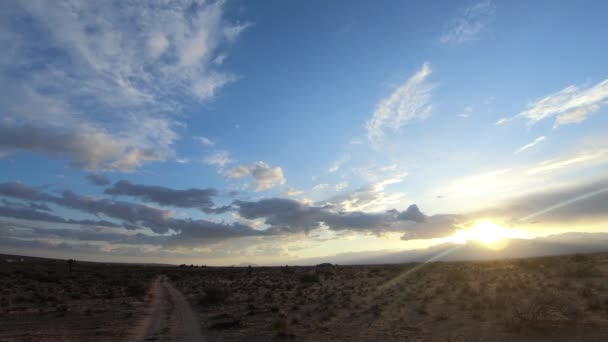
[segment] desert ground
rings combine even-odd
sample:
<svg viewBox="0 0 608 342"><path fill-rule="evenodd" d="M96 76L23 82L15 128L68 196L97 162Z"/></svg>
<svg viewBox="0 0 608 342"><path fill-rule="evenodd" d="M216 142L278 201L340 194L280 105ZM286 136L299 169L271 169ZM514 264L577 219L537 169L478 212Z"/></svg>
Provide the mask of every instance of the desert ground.
<svg viewBox="0 0 608 342"><path fill-rule="evenodd" d="M10 256L2 256L0 264L0 341L258 341L281 340L324 341L603 341L608 335L608 253L498 261L413 263L398 265L341 266L335 265L264 267L217 267L109 264Z"/></svg>

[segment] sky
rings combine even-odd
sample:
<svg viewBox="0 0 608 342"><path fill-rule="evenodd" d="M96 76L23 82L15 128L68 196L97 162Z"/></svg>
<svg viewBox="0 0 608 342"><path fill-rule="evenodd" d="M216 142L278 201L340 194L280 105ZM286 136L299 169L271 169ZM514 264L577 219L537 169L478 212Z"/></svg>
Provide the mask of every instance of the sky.
<svg viewBox="0 0 608 342"><path fill-rule="evenodd" d="M228 265L250 263L277 265L347 253L393 252L437 246L489 226L517 232L517 237L533 238L569 232L608 232L608 83L606 1L379 1L115 1L1 1L0 7L0 252L92 260Z"/></svg>

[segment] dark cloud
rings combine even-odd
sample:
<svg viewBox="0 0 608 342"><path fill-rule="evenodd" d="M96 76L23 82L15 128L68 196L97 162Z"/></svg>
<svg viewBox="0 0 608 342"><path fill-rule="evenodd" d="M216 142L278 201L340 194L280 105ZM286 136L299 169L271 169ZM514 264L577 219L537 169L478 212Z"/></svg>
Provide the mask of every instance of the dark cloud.
<svg viewBox="0 0 608 342"><path fill-rule="evenodd" d="M351 212L335 211L332 206L311 206L295 200L280 198L272 199L264 199L256 202L244 201L235 201L234 205L238 207L238 214L242 217L248 219L264 219L265 223L270 226L269 231L283 233L308 232L325 224L329 229L337 231L346 230L374 232L376 233L392 231L401 232L405 231L409 235L427 236L437 237L439 233L443 233L454 230L454 222L450 220L442 220L435 216L428 217L422 213L416 205L412 205L404 211L394 210L379 213Z"/></svg>
<svg viewBox="0 0 608 342"><path fill-rule="evenodd" d="M608 218L608 178L594 181L581 183L572 185L557 187L516 197L506 201L495 207L472 213L471 216L481 217L486 216L501 216L510 220L513 224L535 222L568 223L598 220Z"/></svg>
<svg viewBox="0 0 608 342"><path fill-rule="evenodd" d="M42 201L91 214L98 216L103 215L121 221L121 226L127 229L140 229L144 227L150 228L154 233L165 234L172 230L178 233L164 240L171 242L186 242L190 239L199 244L207 239L214 240L247 236L261 236L267 233L255 230L250 227L236 223L230 224L214 222L202 219L197 220L173 218L171 211L155 208L140 204L122 201L116 201L108 199L99 199L87 196L82 196L66 190L59 196L50 195L17 182L0 183L0 195L25 200ZM27 215L36 216L32 220L44 220L43 213L30 213L7 210L7 217L14 217L18 215L25 219ZM59 218L47 216L48 222L92 224L105 221L95 221L87 222L87 220L74 221L68 220L58 221ZM108 222L107 226L116 226Z"/></svg>
<svg viewBox="0 0 608 342"><path fill-rule="evenodd" d="M55 223L75 224L84 225L94 225L110 227L119 227L118 224L105 220L89 220L85 219L83 220L65 219L47 212L43 212L25 207L19 207L13 205L9 206L0 206L0 217L3 217L36 221L41 221Z"/></svg>
<svg viewBox="0 0 608 342"><path fill-rule="evenodd" d="M178 190L160 186L154 186L135 184L125 180L117 181L112 187L105 190L105 194L114 195L122 195L135 197L147 202L152 202L164 206L171 206L185 208L198 208L207 213L222 213L230 210L230 206L216 208L211 197L218 196L218 191L212 188L200 189L193 189Z"/></svg>
<svg viewBox="0 0 608 342"><path fill-rule="evenodd" d="M88 174L86 177L89 182L94 185L103 186L109 185L110 184L110 180L106 177L102 175L98 174Z"/></svg>
<svg viewBox="0 0 608 342"><path fill-rule="evenodd" d="M0 184L0 196L10 197L43 205L50 203L96 216L101 220L68 220L40 211L29 208L5 208L1 216L49 222L113 226L118 225L103 219L107 217L118 221L121 227L131 230L145 227L162 236L134 237L132 241L166 245L199 245L204 243L239 237L258 237L294 233L306 233L325 226L334 231L355 231L376 233L391 232L404 232L404 239L438 237L451 233L460 218L453 215L441 215L427 216L415 205L409 206L406 210L400 211L395 209L383 212L369 213L358 211L339 211L334 205L318 206L306 204L292 199L278 198L264 199L257 201L235 200L232 205L218 208L214 207L211 197L218 193L212 189L199 189L177 190L161 187L133 184L126 181L120 181L106 191L107 194L118 194L131 196L159 204L191 208L195 207L207 210L235 210L241 218L250 220L263 219L268 228L264 230L257 230L248 225L241 223L216 222L204 219L186 219L173 217L173 212L137 203L78 195L70 191L65 191L59 195L48 194L22 184L13 182Z"/></svg>
<svg viewBox="0 0 608 342"><path fill-rule="evenodd" d="M19 182L8 182L6 183L0 183L0 196L15 198L24 200L39 201L47 201L53 198L51 196L43 193L36 189L30 187Z"/></svg>

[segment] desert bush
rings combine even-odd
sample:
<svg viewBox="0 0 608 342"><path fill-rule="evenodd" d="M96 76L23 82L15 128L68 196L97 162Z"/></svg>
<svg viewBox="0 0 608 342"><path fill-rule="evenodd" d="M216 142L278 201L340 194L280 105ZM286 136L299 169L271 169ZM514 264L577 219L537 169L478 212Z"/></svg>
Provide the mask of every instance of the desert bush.
<svg viewBox="0 0 608 342"><path fill-rule="evenodd" d="M223 288L217 287L207 287L202 295L200 295L198 299L198 303L203 306L211 305L215 305L225 303L229 295L229 291Z"/></svg>
<svg viewBox="0 0 608 342"><path fill-rule="evenodd" d="M308 273L301 275L299 278L300 281L304 283L315 283L319 282L319 276L315 273Z"/></svg>
<svg viewBox="0 0 608 342"><path fill-rule="evenodd" d="M567 299L557 293L547 292L541 292L536 294L533 294L524 300L520 298L512 298L510 316L507 322L507 327L513 330L520 330L530 328L550 328L574 321L577 317L578 312L570 303Z"/></svg>
<svg viewBox="0 0 608 342"><path fill-rule="evenodd" d="M137 282L136 282L129 284L126 288L126 292L127 296L132 297L141 297L145 295L146 294L146 290L145 286L141 283Z"/></svg>
<svg viewBox="0 0 608 342"><path fill-rule="evenodd" d="M294 335L290 332L289 325L289 324L287 320L283 318L280 318L273 323L273 329L277 334L277 336L281 336L285 337Z"/></svg>

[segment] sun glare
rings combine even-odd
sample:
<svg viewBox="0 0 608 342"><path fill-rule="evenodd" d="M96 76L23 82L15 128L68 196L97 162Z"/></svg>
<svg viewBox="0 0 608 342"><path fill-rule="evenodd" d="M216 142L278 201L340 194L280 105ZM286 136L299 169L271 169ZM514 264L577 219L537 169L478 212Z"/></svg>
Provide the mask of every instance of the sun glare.
<svg viewBox="0 0 608 342"><path fill-rule="evenodd" d="M481 221L467 229L458 231L453 237L453 241L460 243L464 243L470 241L476 241L488 247L499 247L500 243L512 238L524 238L523 234L519 230L503 227L489 221Z"/></svg>

